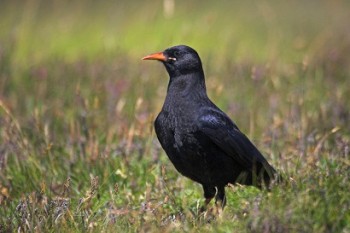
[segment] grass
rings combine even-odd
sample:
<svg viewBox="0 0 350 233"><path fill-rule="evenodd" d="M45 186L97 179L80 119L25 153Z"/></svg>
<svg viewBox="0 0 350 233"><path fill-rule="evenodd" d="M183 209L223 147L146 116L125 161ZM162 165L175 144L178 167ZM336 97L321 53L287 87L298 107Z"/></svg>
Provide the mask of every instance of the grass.
<svg viewBox="0 0 350 233"><path fill-rule="evenodd" d="M208 2L176 2L174 15L164 15L161 1L130 3L126 1L98 3L94 1L53 2L49 4L39 0L23 2L4 1L0 11L0 232L83 232L119 231L132 232L160 231L170 232L350 232L349 159L350 132L349 128L350 84L350 32L348 28L350 6L346 1L330 2L325 1L284 3L276 1L248 1L244 3L225 1L216 4ZM201 187L177 173L160 147L154 133L152 123L160 109L166 93L167 78L164 68L159 64L141 62L140 57L175 44L189 44L199 51L204 64L209 95L221 108L227 112L281 173L291 178L289 184L273 188L270 193L250 187L227 186L228 204L221 216L199 212L203 200Z"/></svg>

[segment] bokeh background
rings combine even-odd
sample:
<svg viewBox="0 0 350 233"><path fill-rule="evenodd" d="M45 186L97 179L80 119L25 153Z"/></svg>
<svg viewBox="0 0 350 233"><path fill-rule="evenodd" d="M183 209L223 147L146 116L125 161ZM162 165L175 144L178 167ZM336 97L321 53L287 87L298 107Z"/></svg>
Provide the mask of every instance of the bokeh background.
<svg viewBox="0 0 350 233"><path fill-rule="evenodd" d="M81 1L14 0L0 1L0 231L113 231L117 230L138 231L193 231L282 232L350 232L349 170L350 112L350 3L346 1L274 1L197 1L165 0L143 1ZM200 186L179 175L174 169L161 149L153 131L153 121L160 110L165 96L168 78L161 63L140 61L143 56L179 44L186 44L196 49L201 56L206 76L208 94L219 107L224 110L253 141L279 171L286 176L290 184L269 193L252 188L236 186L228 188L228 207L219 218L214 213L200 213L202 192Z"/></svg>

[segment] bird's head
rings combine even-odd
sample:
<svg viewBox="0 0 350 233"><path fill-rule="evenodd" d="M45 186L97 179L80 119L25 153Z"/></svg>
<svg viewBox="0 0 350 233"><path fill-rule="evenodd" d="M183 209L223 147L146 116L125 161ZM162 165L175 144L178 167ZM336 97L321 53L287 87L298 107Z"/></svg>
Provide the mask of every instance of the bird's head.
<svg viewBox="0 0 350 233"><path fill-rule="evenodd" d="M149 55L142 58L142 60L157 60L162 62L165 66L171 78L176 77L181 75L185 75L193 73L203 73L202 66L200 58L198 54L195 50L190 47L183 45L179 45L167 49L162 52L154 53Z"/></svg>

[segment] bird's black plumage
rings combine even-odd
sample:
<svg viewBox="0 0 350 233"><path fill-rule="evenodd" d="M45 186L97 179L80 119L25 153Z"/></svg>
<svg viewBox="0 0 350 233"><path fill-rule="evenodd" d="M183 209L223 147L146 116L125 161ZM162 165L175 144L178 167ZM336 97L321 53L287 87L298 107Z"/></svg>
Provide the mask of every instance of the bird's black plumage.
<svg viewBox="0 0 350 233"><path fill-rule="evenodd" d="M207 97L204 74L200 58L196 51L188 46L181 45L166 49L165 51L147 56L143 60L160 60L165 66L170 78L166 98L162 109L155 121L155 131L162 147L175 167L180 173L202 185L207 203L215 196L217 201L221 201L223 206L225 203L225 192L224 187L229 183L238 183L260 187L264 184L268 186L271 180L276 174L275 170L252 143L239 129L232 120Z"/></svg>

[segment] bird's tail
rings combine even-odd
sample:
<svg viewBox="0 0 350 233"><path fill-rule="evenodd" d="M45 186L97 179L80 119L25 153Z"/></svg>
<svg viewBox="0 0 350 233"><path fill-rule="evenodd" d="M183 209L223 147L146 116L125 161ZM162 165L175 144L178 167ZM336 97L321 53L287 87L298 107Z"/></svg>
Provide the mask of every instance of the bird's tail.
<svg viewBox="0 0 350 233"><path fill-rule="evenodd" d="M262 164L260 171L258 171L258 183L260 186L265 185L266 188L269 189L275 184L278 184L282 182L283 180L283 179L282 175L277 172L268 162L266 162Z"/></svg>
<svg viewBox="0 0 350 233"><path fill-rule="evenodd" d="M251 170L252 171L247 172L247 171L241 173L238 177L235 182L242 184L255 186L261 189L265 187L269 190L270 190L273 185L281 183L283 180L282 176L266 161L262 162L264 163L258 162L260 163L255 163Z"/></svg>

